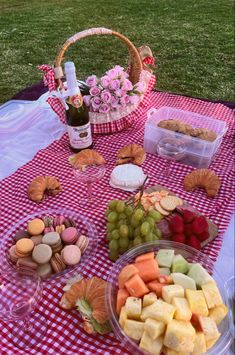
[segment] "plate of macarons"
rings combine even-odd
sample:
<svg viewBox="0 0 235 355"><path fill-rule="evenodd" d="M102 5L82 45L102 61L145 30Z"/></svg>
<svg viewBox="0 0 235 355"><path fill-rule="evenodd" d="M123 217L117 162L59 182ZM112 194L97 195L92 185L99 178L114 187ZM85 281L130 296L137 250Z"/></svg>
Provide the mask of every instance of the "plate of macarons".
<svg viewBox="0 0 235 355"><path fill-rule="evenodd" d="M66 209L49 209L34 213L23 218L19 221L4 234L4 238L1 238L0 251L0 256L3 261L1 265L2 271L8 271L12 269L35 271L40 276L42 280L48 281L55 280L62 277L68 278L75 272L84 272L85 266L87 266L96 252L97 244L97 232L93 223L86 217L79 212Z"/></svg>

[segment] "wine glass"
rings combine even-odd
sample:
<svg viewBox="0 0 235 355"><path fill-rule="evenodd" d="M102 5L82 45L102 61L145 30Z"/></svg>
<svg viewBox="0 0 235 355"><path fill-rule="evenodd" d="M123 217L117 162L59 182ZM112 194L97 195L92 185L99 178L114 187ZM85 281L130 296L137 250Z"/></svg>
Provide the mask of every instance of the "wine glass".
<svg viewBox="0 0 235 355"><path fill-rule="evenodd" d="M39 276L34 271L30 271L26 269L20 269L22 270L1 271L0 278L0 319L5 323L9 330L7 333L16 347L24 349L33 347L42 342L44 336L47 330L47 323L45 318L42 314L38 314L35 310L42 295L42 288Z"/></svg>
<svg viewBox="0 0 235 355"><path fill-rule="evenodd" d="M92 185L97 182L101 180L104 176L105 175L106 167L105 165L88 165L84 170L77 168L73 167L73 172L75 177L77 181L86 184L87 192L87 196L81 200L79 200L79 204L82 205L88 206L95 202L99 201L99 198L94 194L93 193Z"/></svg>

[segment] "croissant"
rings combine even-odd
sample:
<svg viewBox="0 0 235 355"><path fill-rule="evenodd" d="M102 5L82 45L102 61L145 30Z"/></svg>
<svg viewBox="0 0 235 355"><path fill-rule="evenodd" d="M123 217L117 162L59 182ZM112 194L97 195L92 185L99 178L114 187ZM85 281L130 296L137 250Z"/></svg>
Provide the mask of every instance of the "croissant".
<svg viewBox="0 0 235 355"><path fill-rule="evenodd" d="M117 154L118 159L117 161L117 165L122 164L129 163L133 163L137 165L141 165L144 161L146 157L146 155L144 149L140 146L136 144L132 144L125 146L120 149Z"/></svg>
<svg viewBox="0 0 235 355"><path fill-rule="evenodd" d="M74 155L69 157L69 161L75 168L83 170L89 165L102 165L106 163L106 162L102 155L97 152L94 150L88 149L86 149Z"/></svg>
<svg viewBox="0 0 235 355"><path fill-rule="evenodd" d="M62 189L62 187L60 183L55 177L45 175L47 176L39 176L34 179L30 184L28 187L28 195L31 200L37 202L39 202L46 198L46 195L55 195L59 193Z"/></svg>
<svg viewBox="0 0 235 355"><path fill-rule="evenodd" d="M205 189L208 196L211 197L215 197L219 190L221 184L219 178L214 172L209 169L197 169L186 175L186 176L183 183L184 183L184 187L186 191L191 191L198 187L201 187Z"/></svg>

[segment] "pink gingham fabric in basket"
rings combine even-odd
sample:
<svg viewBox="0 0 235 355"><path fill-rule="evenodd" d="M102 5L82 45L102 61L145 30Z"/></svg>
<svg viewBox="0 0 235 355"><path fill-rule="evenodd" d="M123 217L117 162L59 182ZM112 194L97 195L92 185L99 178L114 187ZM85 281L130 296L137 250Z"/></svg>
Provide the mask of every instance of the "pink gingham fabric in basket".
<svg viewBox="0 0 235 355"><path fill-rule="evenodd" d="M128 143L135 143L143 145L144 129L147 110L151 107L171 106L224 120L229 127L221 146L211 167L220 177L222 184L218 195L214 198L208 198L202 189L192 193L184 191L182 181L186 173L190 172L193 168L174 162L171 167L173 173L158 180L159 171L164 169L165 161L161 158L148 154L142 168L149 177L148 186L160 183L170 189L201 212L212 219L219 226L219 236L204 248L203 252L215 261L220 249L224 233L229 223L234 207L234 173L233 166L234 144L234 116L231 110L222 105L164 93L151 93L151 99L149 104L130 128L119 133L105 136L101 135L94 136L94 149L98 150L107 160L107 169L105 178L94 186L94 191L102 200L101 204L98 200L91 210L83 211L96 226L99 236L97 253L83 272L85 276L90 277L95 275L107 279L112 262L107 259L108 251L105 239L105 222L104 211L109 200L115 198L124 199L130 196L129 192L113 189L109 184L109 176L115 165L117 150ZM56 141L47 148L38 152L34 159L19 169L11 176L3 180L0 184L1 234L0 238L4 238L4 232L21 218L41 209L68 207L74 211L79 211L78 199L85 193L85 186L75 181L68 160L69 155L67 134L65 134L60 140ZM81 326L80 317L76 311L64 312L59 306L63 285L59 282L55 285L49 281L44 283L43 298L39 305L37 312L47 317L48 330L45 337L40 344L33 349L19 350L12 345L10 335L11 329L7 323L0 322L0 355L61 354L100 354L104 355L117 354L130 354L126 348L122 346L112 333L104 336L98 335L86 335ZM59 195L49 198L39 205L29 200L27 196L27 186L33 178L41 174L54 175L60 180L63 186L63 190ZM40 322L35 325L40 329Z"/></svg>

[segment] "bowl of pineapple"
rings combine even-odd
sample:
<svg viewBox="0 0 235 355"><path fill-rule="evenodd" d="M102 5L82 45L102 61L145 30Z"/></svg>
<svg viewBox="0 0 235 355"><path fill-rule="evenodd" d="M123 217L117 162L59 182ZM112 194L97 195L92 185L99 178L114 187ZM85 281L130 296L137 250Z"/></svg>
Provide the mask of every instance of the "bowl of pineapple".
<svg viewBox="0 0 235 355"><path fill-rule="evenodd" d="M107 310L110 316L110 321L113 331L122 344L129 351L135 354L174 355L199 355L203 354L212 355L228 354L228 349L232 340L228 315L228 301L223 278L215 268L212 260L204 254L188 246L175 242L163 240L159 240L152 242L146 243L133 248L121 256L112 267L109 274L106 301Z"/></svg>

